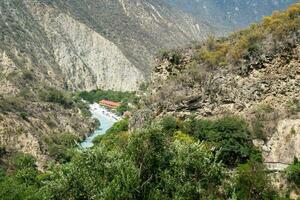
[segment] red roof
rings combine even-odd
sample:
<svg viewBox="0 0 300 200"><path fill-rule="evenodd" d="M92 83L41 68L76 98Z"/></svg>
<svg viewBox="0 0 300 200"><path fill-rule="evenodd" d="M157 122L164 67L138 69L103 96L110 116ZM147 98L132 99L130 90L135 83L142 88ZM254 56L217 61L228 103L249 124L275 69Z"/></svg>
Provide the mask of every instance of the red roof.
<svg viewBox="0 0 300 200"><path fill-rule="evenodd" d="M102 100L98 103L105 106L106 106L115 108L121 106L121 103L117 102L115 102L107 100Z"/></svg>

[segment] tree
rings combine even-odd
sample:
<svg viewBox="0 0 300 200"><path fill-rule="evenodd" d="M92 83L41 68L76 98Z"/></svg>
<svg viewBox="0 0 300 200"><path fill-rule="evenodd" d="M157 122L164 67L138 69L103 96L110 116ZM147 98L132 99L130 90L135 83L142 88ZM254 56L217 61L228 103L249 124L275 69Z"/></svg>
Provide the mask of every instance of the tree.
<svg viewBox="0 0 300 200"><path fill-rule="evenodd" d="M294 163L287 168L285 172L287 176L289 182L294 183L296 186L300 187L300 163L296 158L294 162Z"/></svg>
<svg viewBox="0 0 300 200"><path fill-rule="evenodd" d="M271 182L267 176L267 172L263 165L263 164L255 162L249 161L248 163L240 165L237 169L237 175L233 190L234 190L236 195L238 199L253 200L269 200L276 199L277 196L275 191L270 183Z"/></svg>
<svg viewBox="0 0 300 200"><path fill-rule="evenodd" d="M199 139L205 141L212 142L220 151L220 155L219 159L222 159L224 164L230 167L234 167L241 163L245 163L249 159L251 155L255 150L252 143L247 123L243 120L237 117L225 117L215 121L201 120L194 120L196 119L190 121L189 132Z"/></svg>

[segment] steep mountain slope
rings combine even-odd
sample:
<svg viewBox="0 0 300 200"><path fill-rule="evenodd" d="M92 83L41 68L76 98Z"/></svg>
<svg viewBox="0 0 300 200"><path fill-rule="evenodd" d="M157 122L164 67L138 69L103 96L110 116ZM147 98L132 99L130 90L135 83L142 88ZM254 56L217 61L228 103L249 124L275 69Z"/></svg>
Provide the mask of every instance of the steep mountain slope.
<svg viewBox="0 0 300 200"><path fill-rule="evenodd" d="M0 146L4 146L10 151L21 151L35 155L40 163L46 159L49 152L45 138L67 133L82 139L93 127L93 121L82 114L87 107L65 90L90 90L95 88L121 90L136 90L148 75L153 56L158 49L187 44L191 40L202 40L210 30L209 26L202 24L198 24L188 15L159 2L154 0L141 1L137 0L133 1L103 0L92 1L38 0L2 0L0 4Z"/></svg>
<svg viewBox="0 0 300 200"><path fill-rule="evenodd" d="M270 17L265 18L263 22L250 28L234 34L227 38L219 40L211 38L198 48L183 49L167 53L162 56L159 63L154 70L147 94L144 100L145 108L138 112L132 122L133 127L143 123L147 120L166 115L171 114L184 119L193 115L199 118L213 119L228 115L237 115L246 118L252 128L254 143L263 149L264 159L270 168L281 169L293 162L294 157L300 157L299 138L300 108L300 29L299 16L300 4L296 4L285 12L277 13Z"/></svg>
<svg viewBox="0 0 300 200"><path fill-rule="evenodd" d="M175 47L179 45L186 44L191 41L203 39L210 31L210 27L205 24L199 24L186 14L178 10L172 8L156 0L151 0L143 1L139 0L131 1L127 0L99 1L84 0L86 1L55 1L55 5L68 11L79 20L87 24L93 29L102 34L107 38L117 44L124 53L138 68L144 72L149 72L149 63L151 63L153 54L160 48L166 48Z"/></svg>
<svg viewBox="0 0 300 200"><path fill-rule="evenodd" d="M25 65L35 71L39 77L45 76L41 80L50 79L67 89L84 89L89 90L95 88L122 90L136 90L143 81L148 77L154 54L161 48L170 48L186 44L194 40L202 40L211 30L208 25L198 23L186 14L173 8L154 0L142 1L138 0L132 1L119 0L107 1L62 1L58 0L50 1L41 0L37 1L22 1L18 0L8 1L1 1L1 19L2 41L1 49L13 62L21 62L16 59L23 60Z"/></svg>
<svg viewBox="0 0 300 200"><path fill-rule="evenodd" d="M297 0L245 0L241 1L237 0L200 0L165 0L166 2L179 8L191 14L200 20L204 20L214 25L220 31L230 31L246 27L252 23L261 20L262 17L270 15L275 10L282 10L288 8L286 7L292 4L300 1Z"/></svg>

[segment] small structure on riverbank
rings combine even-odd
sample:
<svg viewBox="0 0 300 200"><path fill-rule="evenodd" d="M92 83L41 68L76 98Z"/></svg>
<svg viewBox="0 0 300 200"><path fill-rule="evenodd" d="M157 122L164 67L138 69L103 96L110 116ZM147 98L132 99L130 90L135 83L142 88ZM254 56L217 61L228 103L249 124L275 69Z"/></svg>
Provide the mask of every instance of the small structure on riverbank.
<svg viewBox="0 0 300 200"><path fill-rule="evenodd" d="M115 109L121 106L121 103L119 102L115 102L107 100L103 100L99 101L99 104L102 106L109 107L107 108Z"/></svg>

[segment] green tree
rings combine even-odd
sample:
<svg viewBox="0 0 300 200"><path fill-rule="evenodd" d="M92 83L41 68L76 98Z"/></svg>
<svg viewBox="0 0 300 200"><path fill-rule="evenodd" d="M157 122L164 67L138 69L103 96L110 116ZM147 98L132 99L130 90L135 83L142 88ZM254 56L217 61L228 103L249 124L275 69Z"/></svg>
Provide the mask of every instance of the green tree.
<svg viewBox="0 0 300 200"><path fill-rule="evenodd" d="M237 169L237 175L236 180L234 185L234 189L235 193L238 198L238 199L253 200L269 200L276 199L277 195L275 191L270 183L271 182L267 175L267 171L263 165L263 164L255 162L250 161L250 162L240 165Z"/></svg>
<svg viewBox="0 0 300 200"><path fill-rule="evenodd" d="M226 165L230 167L234 167L241 163L245 163L249 159L251 155L255 150L252 143L247 123L243 120L237 117L225 117L215 121L202 120L198 120L192 119L189 123L191 125L186 126L189 133L200 139L205 141L212 142L220 151L220 157Z"/></svg>
<svg viewBox="0 0 300 200"><path fill-rule="evenodd" d="M287 177L289 181L290 182L296 184L296 186L300 187L300 162L296 159L295 158L295 162L287 168L285 172L286 172Z"/></svg>

